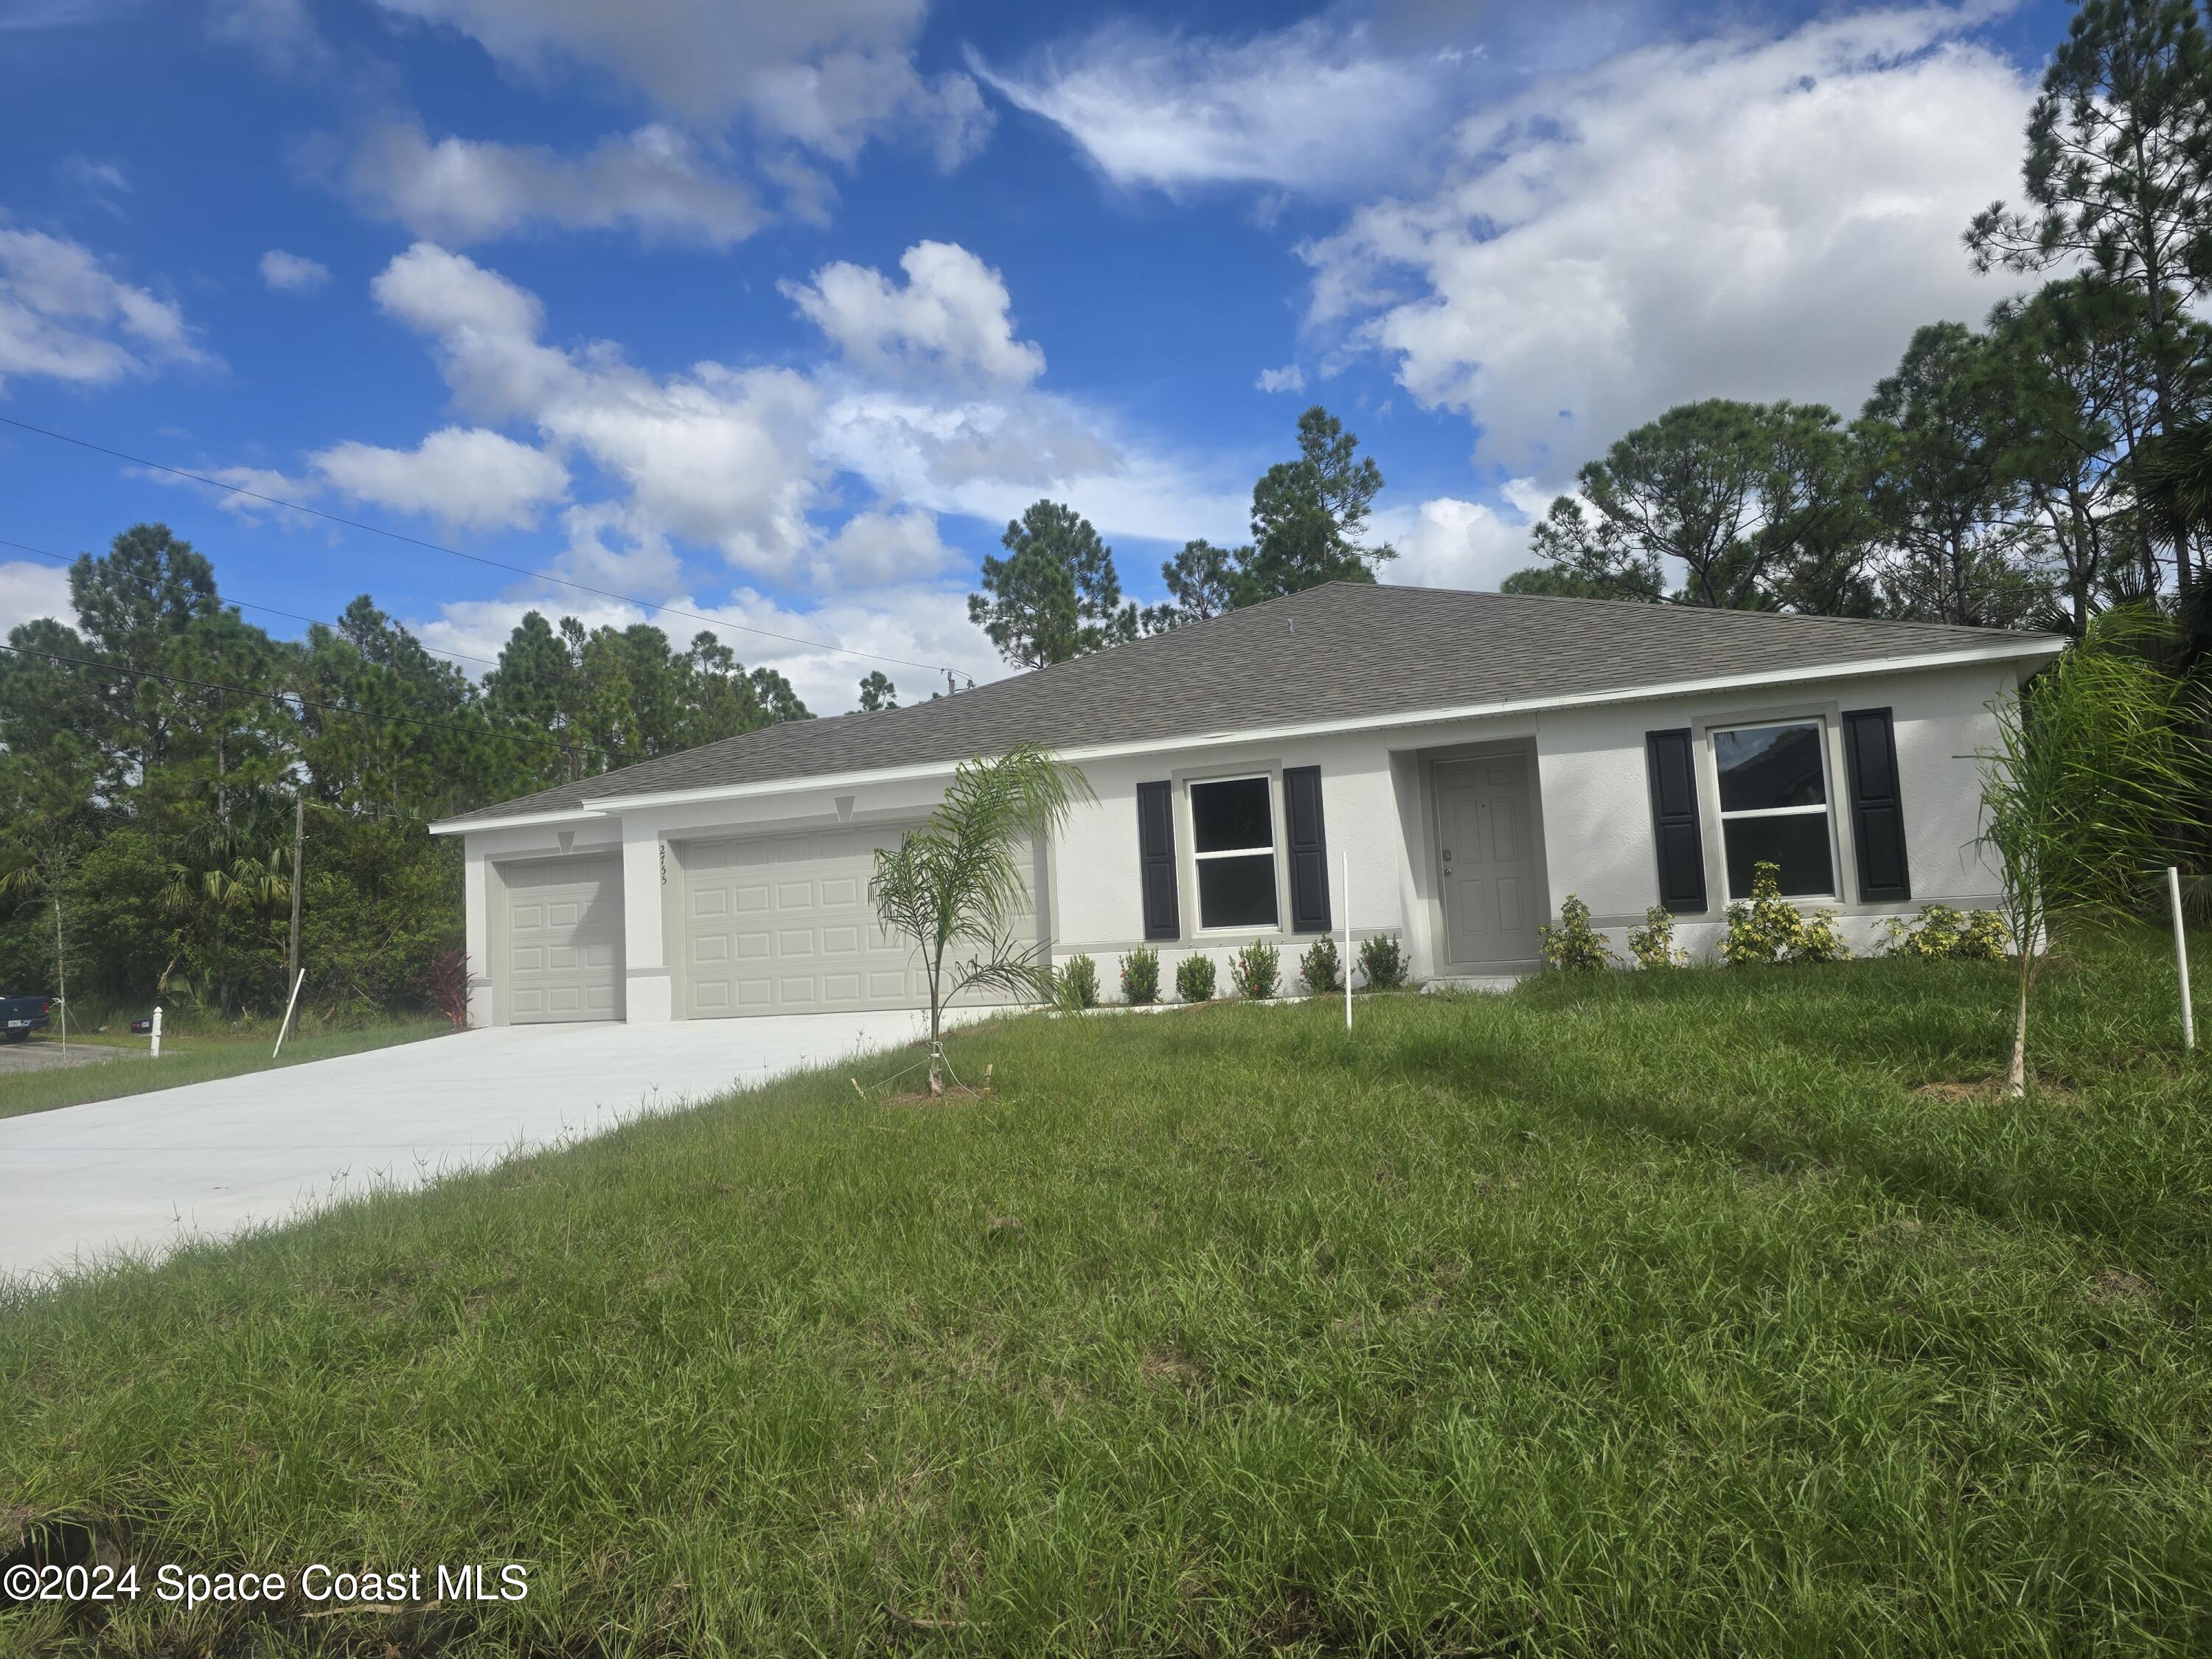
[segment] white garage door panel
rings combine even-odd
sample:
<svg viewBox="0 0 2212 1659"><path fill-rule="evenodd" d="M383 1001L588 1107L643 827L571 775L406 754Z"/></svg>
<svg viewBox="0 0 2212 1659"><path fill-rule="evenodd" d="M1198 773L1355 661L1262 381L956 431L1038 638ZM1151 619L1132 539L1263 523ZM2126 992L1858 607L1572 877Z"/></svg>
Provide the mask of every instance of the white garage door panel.
<svg viewBox="0 0 2212 1659"><path fill-rule="evenodd" d="M507 866L502 873L508 896L507 989L510 1023L520 1024L620 1019L623 925L620 860L602 858L565 860Z"/></svg>
<svg viewBox="0 0 2212 1659"><path fill-rule="evenodd" d="M702 842L684 850L687 1012L695 1018L803 1012L844 1012L927 1006L927 980L911 941L886 933L876 918L868 891L876 848L896 847L902 830L893 827Z"/></svg>

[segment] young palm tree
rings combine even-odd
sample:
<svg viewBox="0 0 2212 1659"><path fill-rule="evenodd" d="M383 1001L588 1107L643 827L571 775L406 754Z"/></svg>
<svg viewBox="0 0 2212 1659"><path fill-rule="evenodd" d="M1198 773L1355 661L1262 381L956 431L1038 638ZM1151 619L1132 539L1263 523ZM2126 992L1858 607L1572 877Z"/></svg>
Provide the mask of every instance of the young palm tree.
<svg viewBox="0 0 2212 1659"><path fill-rule="evenodd" d="M1997 747L1983 752L1984 845L1999 856L2004 915L2019 957L2014 1037L2003 1093L2016 1097L2027 1091L2026 1050L2031 996L2051 923L2063 915L2117 915L2142 908L2179 835L2186 836L2201 813L2208 769L2197 687L2161 669L2138 649L2162 623L2148 612L2133 607L2107 612L2093 621L2083 641L2039 672L2022 690L1992 705L2000 732Z"/></svg>
<svg viewBox="0 0 2212 1659"><path fill-rule="evenodd" d="M1054 988L1042 942L1018 943L1010 929L1030 898L1022 869L1025 848L1060 827L1076 800L1095 799L1081 773L1035 746L1022 745L995 759L974 758L960 764L941 804L922 827L904 836L898 848L878 850L871 892L884 926L914 940L922 957L929 988L928 1092L942 1095L944 1011L952 999L969 989L996 990L1018 999L1050 1000Z"/></svg>

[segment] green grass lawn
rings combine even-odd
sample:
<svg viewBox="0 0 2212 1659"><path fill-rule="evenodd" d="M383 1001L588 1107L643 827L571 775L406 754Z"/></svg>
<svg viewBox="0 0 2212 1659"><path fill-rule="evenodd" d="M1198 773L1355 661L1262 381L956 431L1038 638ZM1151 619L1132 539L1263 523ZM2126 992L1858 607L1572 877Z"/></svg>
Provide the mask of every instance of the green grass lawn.
<svg viewBox="0 0 2212 1659"><path fill-rule="evenodd" d="M0 1313L0 1509L83 1516L144 1569L527 1563L527 1601L309 1619L313 1609L0 1613L0 1649L44 1653L467 1655L2203 1653L2212 1625L2212 1089L2175 1051L2171 966L2148 948L2051 971L2035 1057L2055 1087L2022 1104L1967 1090L2000 1068L2009 1026L2003 969L1888 962L1543 981L1504 999L1374 998L1347 1037L1339 1006L1207 1009L1158 1018L1019 1019L956 1040L963 1074L994 1067L995 1097L935 1108L857 1098L842 1068L273 1235L20 1301Z"/></svg>
<svg viewBox="0 0 2212 1659"><path fill-rule="evenodd" d="M163 1054L158 1061L143 1057L149 1040L108 1031L82 1037L72 1032L70 1042L133 1049L130 1057L46 1071L0 1074L0 1118L216 1079L415 1041L446 1033L450 1028L443 1018L410 1020L313 1035L295 1034L285 1040L281 1060L271 1060L275 1034L163 1036ZM41 1036L40 1042L58 1044L58 1040Z"/></svg>

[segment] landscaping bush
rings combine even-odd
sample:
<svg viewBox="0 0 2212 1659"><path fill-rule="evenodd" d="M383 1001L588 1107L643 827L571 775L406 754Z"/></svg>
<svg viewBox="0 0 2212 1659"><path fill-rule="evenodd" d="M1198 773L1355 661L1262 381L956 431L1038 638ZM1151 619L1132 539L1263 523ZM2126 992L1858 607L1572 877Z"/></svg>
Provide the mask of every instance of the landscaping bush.
<svg viewBox="0 0 2212 1659"><path fill-rule="evenodd" d="M2007 958L2008 939L2002 916L1993 911L1963 912L1946 905L1931 903L1922 907L1917 925L1893 917L1883 924L1887 940L1884 953L1923 961L1955 960L2002 962Z"/></svg>
<svg viewBox="0 0 2212 1659"><path fill-rule="evenodd" d="M1123 956L1121 962L1120 976L1123 1001L1133 1006L1152 1005L1158 1001L1160 989L1160 965L1158 949L1147 946L1139 948Z"/></svg>
<svg viewBox="0 0 2212 1659"><path fill-rule="evenodd" d="M1850 954L1836 926L1837 912L1817 909L1808 919L1778 891L1778 866L1763 860L1753 866L1754 878L1751 899L1731 902L1727 909L1727 932L1721 946L1721 954L1730 965L1770 965L1790 961L1837 961Z"/></svg>
<svg viewBox="0 0 2212 1659"><path fill-rule="evenodd" d="M1178 965L1176 975L1176 985L1180 1000L1187 1003L1200 1003L1213 1000L1216 988L1216 967L1210 956L1200 953L1187 957Z"/></svg>
<svg viewBox="0 0 2212 1659"><path fill-rule="evenodd" d="M1590 910L1587 903L1571 893L1562 901L1560 923L1556 926L1547 921L1539 925L1540 950L1547 966L1556 970L1575 972L1598 971L1619 960L1601 935L1589 925Z"/></svg>
<svg viewBox="0 0 2212 1659"><path fill-rule="evenodd" d="M1686 966L1688 961L1687 952L1676 948L1674 942L1674 922L1672 914L1659 905L1647 908L1644 926L1630 930L1627 938L1631 953L1640 968L1651 969Z"/></svg>
<svg viewBox="0 0 2212 1659"><path fill-rule="evenodd" d="M1097 1006L1099 1000L1098 980L1095 962L1086 954L1078 954L1064 964L1057 975L1058 1000L1063 1007L1078 1012Z"/></svg>
<svg viewBox="0 0 2212 1659"><path fill-rule="evenodd" d="M1312 995L1325 995L1343 988L1342 963L1333 936L1323 934L1300 958L1300 976Z"/></svg>
<svg viewBox="0 0 2212 1659"><path fill-rule="evenodd" d="M1262 1000L1273 995L1279 983L1279 953L1277 946L1258 940L1236 952L1231 961L1231 979L1239 994L1249 1000Z"/></svg>
<svg viewBox="0 0 2212 1659"><path fill-rule="evenodd" d="M1397 989L1406 982L1407 969L1395 933L1376 934L1361 942L1358 950L1359 966L1368 988L1373 990Z"/></svg>
<svg viewBox="0 0 2212 1659"><path fill-rule="evenodd" d="M422 990L432 1011L446 1018L455 1031L467 1028L469 1015L469 995L467 963L464 952L453 949L434 958L422 979Z"/></svg>
<svg viewBox="0 0 2212 1659"><path fill-rule="evenodd" d="M1720 948L1723 959L1731 965L1771 965L1788 959L1799 945L1803 931L1803 919L1796 908L1778 894L1778 865L1763 861L1755 865L1752 898L1732 902L1727 908L1727 930Z"/></svg>

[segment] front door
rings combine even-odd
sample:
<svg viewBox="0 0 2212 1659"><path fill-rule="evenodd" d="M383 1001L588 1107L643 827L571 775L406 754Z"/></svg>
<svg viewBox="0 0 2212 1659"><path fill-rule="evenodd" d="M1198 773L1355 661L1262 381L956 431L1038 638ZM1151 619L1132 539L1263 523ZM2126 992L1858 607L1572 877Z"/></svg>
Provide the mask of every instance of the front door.
<svg viewBox="0 0 2212 1659"><path fill-rule="evenodd" d="M1539 957L1537 927L1542 916L1537 853L1531 829L1528 761L1522 755L1440 763L1435 769L1441 890L1447 962L1455 969L1532 961Z"/></svg>

